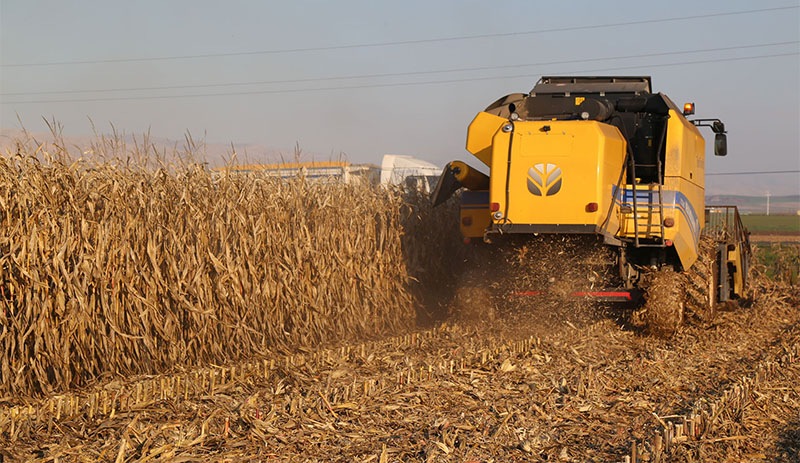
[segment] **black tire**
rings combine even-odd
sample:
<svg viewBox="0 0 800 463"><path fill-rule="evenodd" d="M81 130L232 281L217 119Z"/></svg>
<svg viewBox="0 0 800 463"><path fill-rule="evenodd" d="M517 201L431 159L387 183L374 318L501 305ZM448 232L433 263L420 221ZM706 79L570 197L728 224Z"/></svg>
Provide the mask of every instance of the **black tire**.
<svg viewBox="0 0 800 463"><path fill-rule="evenodd" d="M643 322L646 333L653 335L667 338L672 336L683 323L685 303L684 299L686 280L685 276L668 268L664 268L648 275L649 282L647 286L645 295L646 301L643 307L636 316Z"/></svg>
<svg viewBox="0 0 800 463"><path fill-rule="evenodd" d="M719 280L719 255L716 244L712 238L707 236L700 239L698 252L698 259L689 270L685 272L687 285L686 290L687 297L686 301L687 311L703 322L712 322L717 311Z"/></svg>

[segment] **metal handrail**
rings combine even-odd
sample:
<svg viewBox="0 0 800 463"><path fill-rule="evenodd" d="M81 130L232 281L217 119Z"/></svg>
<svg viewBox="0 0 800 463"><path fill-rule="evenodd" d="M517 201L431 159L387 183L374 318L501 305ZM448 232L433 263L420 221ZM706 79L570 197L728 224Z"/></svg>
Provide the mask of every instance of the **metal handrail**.
<svg viewBox="0 0 800 463"><path fill-rule="evenodd" d="M747 279L749 263L751 258L752 252L749 239L749 233L743 224L737 206L725 205L715 205L713 206L706 206L705 211L706 218L705 227L702 233L712 236L718 243L729 245L741 244L740 249L742 253L742 272L743 278Z"/></svg>

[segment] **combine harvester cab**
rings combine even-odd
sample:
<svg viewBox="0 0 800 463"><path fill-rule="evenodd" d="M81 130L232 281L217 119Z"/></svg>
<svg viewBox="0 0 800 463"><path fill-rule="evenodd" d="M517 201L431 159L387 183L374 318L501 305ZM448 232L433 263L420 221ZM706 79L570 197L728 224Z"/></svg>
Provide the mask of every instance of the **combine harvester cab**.
<svg viewBox="0 0 800 463"><path fill-rule="evenodd" d="M465 239L500 243L508 236L530 236L533 244L539 235L596 235L600 244L615 250L619 287L577 292L573 294L607 300L630 300L652 285L680 285L676 276L691 269L701 257L701 238L706 218L705 199L705 141L697 127L709 126L715 134L715 155L727 155L725 124L717 119L686 119L695 112L693 102L679 109L665 94L652 93L650 77L543 77L528 94L510 94L496 101L475 117L468 129L466 149L485 165L488 175L462 161L452 161L445 168L433 196L434 205L442 203L456 191L465 188L461 196L461 231ZM707 273L742 275L742 285L733 290L733 295L742 295L747 263L735 260L725 269L706 273L705 293L724 293ZM749 243L738 234L736 241L725 244L745 260L749 253ZM704 295L708 306L716 301Z"/></svg>

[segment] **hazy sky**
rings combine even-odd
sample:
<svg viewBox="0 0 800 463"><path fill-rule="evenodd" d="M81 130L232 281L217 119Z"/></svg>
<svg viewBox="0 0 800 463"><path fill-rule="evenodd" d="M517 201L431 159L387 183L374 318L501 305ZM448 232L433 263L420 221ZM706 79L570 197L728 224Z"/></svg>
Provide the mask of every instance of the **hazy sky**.
<svg viewBox="0 0 800 463"><path fill-rule="evenodd" d="M708 160L708 172L794 171L779 175L716 176L708 178L709 192L762 194L768 189L774 194L800 193L800 4L797 0L763 1L519 1L254 1L88 1L0 0L0 129L23 126L32 131L45 131L42 117L62 122L65 135L91 135L90 117L100 132L110 131L110 123L122 131L180 140L187 131L209 143L262 144L248 153L251 160L273 161L268 153L290 153L297 141L309 158L324 160L344 154L351 162L378 162L384 153L410 154L441 165L454 158L473 160L464 149L466 127L477 112L499 97L512 92L528 92L542 74L651 75L655 91L665 92L678 104L691 100L697 104L697 117L720 117L729 130L729 156Z"/></svg>

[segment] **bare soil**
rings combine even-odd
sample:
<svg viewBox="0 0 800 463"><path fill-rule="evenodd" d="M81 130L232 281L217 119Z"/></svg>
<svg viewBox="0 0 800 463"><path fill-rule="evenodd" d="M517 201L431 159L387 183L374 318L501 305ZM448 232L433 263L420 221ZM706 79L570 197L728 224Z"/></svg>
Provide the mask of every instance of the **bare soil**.
<svg viewBox="0 0 800 463"><path fill-rule="evenodd" d="M750 241L756 243L800 243L800 233L761 233L757 234L751 234Z"/></svg>

